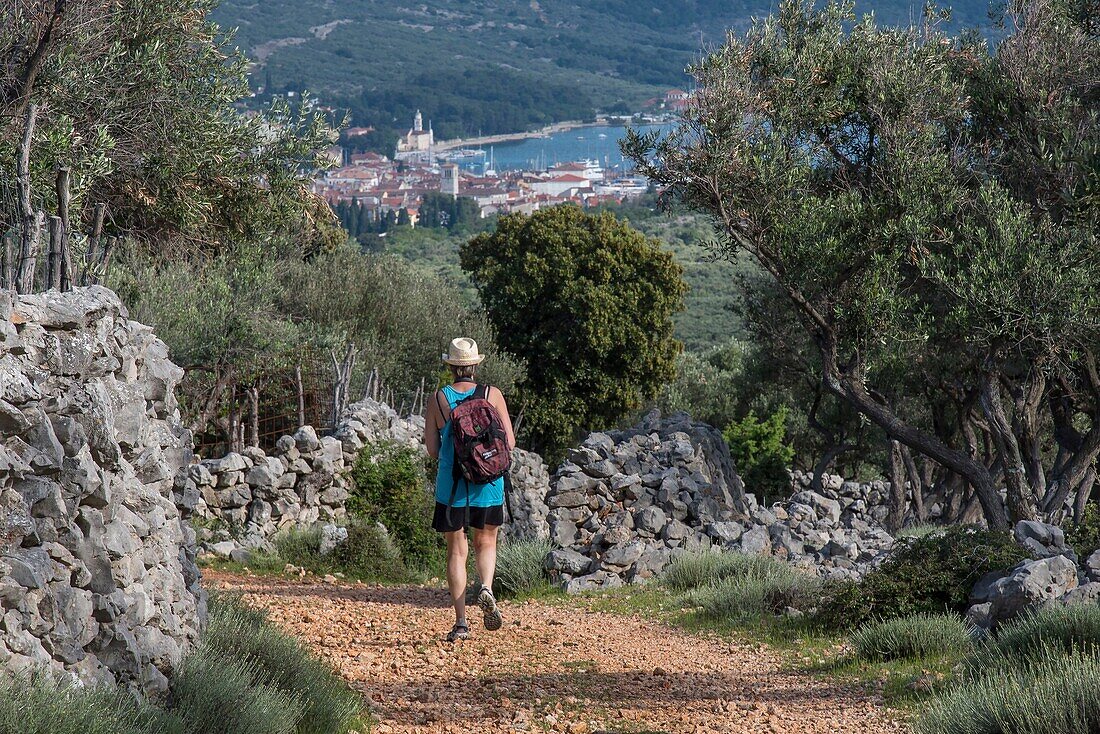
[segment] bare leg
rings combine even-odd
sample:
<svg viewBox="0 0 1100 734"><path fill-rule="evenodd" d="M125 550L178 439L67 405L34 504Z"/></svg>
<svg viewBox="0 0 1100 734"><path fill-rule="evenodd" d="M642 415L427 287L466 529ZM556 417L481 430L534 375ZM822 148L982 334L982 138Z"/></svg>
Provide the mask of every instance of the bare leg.
<svg viewBox="0 0 1100 734"><path fill-rule="evenodd" d="M497 541L499 526L488 525L483 529L473 528L473 537L476 567L482 584L491 589L494 581L497 550Z"/></svg>
<svg viewBox="0 0 1100 734"><path fill-rule="evenodd" d="M467 583L466 565L468 554L468 543L465 529L446 533L448 555L447 566L447 578L451 599L455 610L456 622L466 622L465 605L465 595Z"/></svg>

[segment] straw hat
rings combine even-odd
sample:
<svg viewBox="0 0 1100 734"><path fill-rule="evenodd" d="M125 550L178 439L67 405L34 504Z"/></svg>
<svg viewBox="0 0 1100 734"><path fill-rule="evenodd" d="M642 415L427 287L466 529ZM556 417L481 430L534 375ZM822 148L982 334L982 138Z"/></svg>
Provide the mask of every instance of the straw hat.
<svg viewBox="0 0 1100 734"><path fill-rule="evenodd" d="M468 366L480 364L484 358L479 352L477 343L472 339L461 337L451 341L447 352L442 355L443 363L454 366Z"/></svg>

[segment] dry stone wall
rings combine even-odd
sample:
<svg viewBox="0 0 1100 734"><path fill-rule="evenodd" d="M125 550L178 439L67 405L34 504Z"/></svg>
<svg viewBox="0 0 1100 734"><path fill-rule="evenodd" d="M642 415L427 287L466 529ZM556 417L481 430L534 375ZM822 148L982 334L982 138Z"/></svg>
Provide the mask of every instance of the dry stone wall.
<svg viewBox="0 0 1100 734"><path fill-rule="evenodd" d="M351 406L332 436L319 437L309 425L279 439L271 456L256 448L195 464L176 476L176 486L180 504L197 517L199 540L203 551L244 561L250 549L269 548L272 537L283 527L307 527L320 523L339 525L347 519L346 505L351 481L348 475L362 449L372 443L391 442L423 451L424 418L418 416L404 417L385 404L369 399ZM513 515L504 531L516 537L547 537L545 494L549 485L549 472L538 455L517 449L513 457Z"/></svg>
<svg viewBox="0 0 1100 734"><path fill-rule="evenodd" d="M550 539L561 548L549 554L546 567L567 592L578 592L644 581L659 574L678 553L716 548L776 556L828 578L857 578L893 546L893 539L881 526L875 497L884 489L874 484L857 484L827 476L823 493L808 491L809 476L792 475L792 497L762 508L752 493L746 493L721 434L711 426L693 421L683 412L663 418L656 410L630 431L591 434L555 473L547 498Z"/></svg>
<svg viewBox="0 0 1100 734"><path fill-rule="evenodd" d="M147 327L129 320L117 297L107 289L92 286L64 294L53 292L19 298L0 290L0 665L5 672L47 669L86 683L119 683L150 695L165 691L171 674L200 631L206 613L195 560L194 535L173 502L173 477L191 458L191 435L181 426L173 389L184 372L169 361L165 345Z"/></svg>

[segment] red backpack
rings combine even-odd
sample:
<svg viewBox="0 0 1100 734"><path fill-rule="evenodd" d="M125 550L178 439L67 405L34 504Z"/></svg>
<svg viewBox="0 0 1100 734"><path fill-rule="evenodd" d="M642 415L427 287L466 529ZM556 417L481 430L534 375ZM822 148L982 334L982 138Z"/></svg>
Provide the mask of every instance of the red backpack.
<svg viewBox="0 0 1100 734"><path fill-rule="evenodd" d="M450 414L451 430L454 452L453 486L448 506L448 514L453 505L459 480L463 478L469 483L484 484L505 477L505 495L511 516L508 473L511 463L511 455L502 421L497 410L488 399L490 387L478 384L473 393L457 402ZM467 526L468 522L469 498L467 494Z"/></svg>

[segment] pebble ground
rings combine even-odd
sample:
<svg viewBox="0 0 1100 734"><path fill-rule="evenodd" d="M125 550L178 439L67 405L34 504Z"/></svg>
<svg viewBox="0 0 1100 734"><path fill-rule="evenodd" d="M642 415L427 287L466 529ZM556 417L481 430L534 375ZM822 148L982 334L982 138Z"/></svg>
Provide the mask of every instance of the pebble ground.
<svg viewBox="0 0 1100 734"><path fill-rule="evenodd" d="M209 586L242 592L249 603L267 608L273 621L326 657L369 702L379 734L425 732L565 732L569 734L685 733L874 734L904 731L871 690L781 668L778 655L759 644L681 631L643 617L591 611L577 605L500 602L506 625L494 634L481 629L479 609L470 609L472 636L454 645L442 640L454 620L443 588L322 583L318 580L244 576L207 571Z"/></svg>

